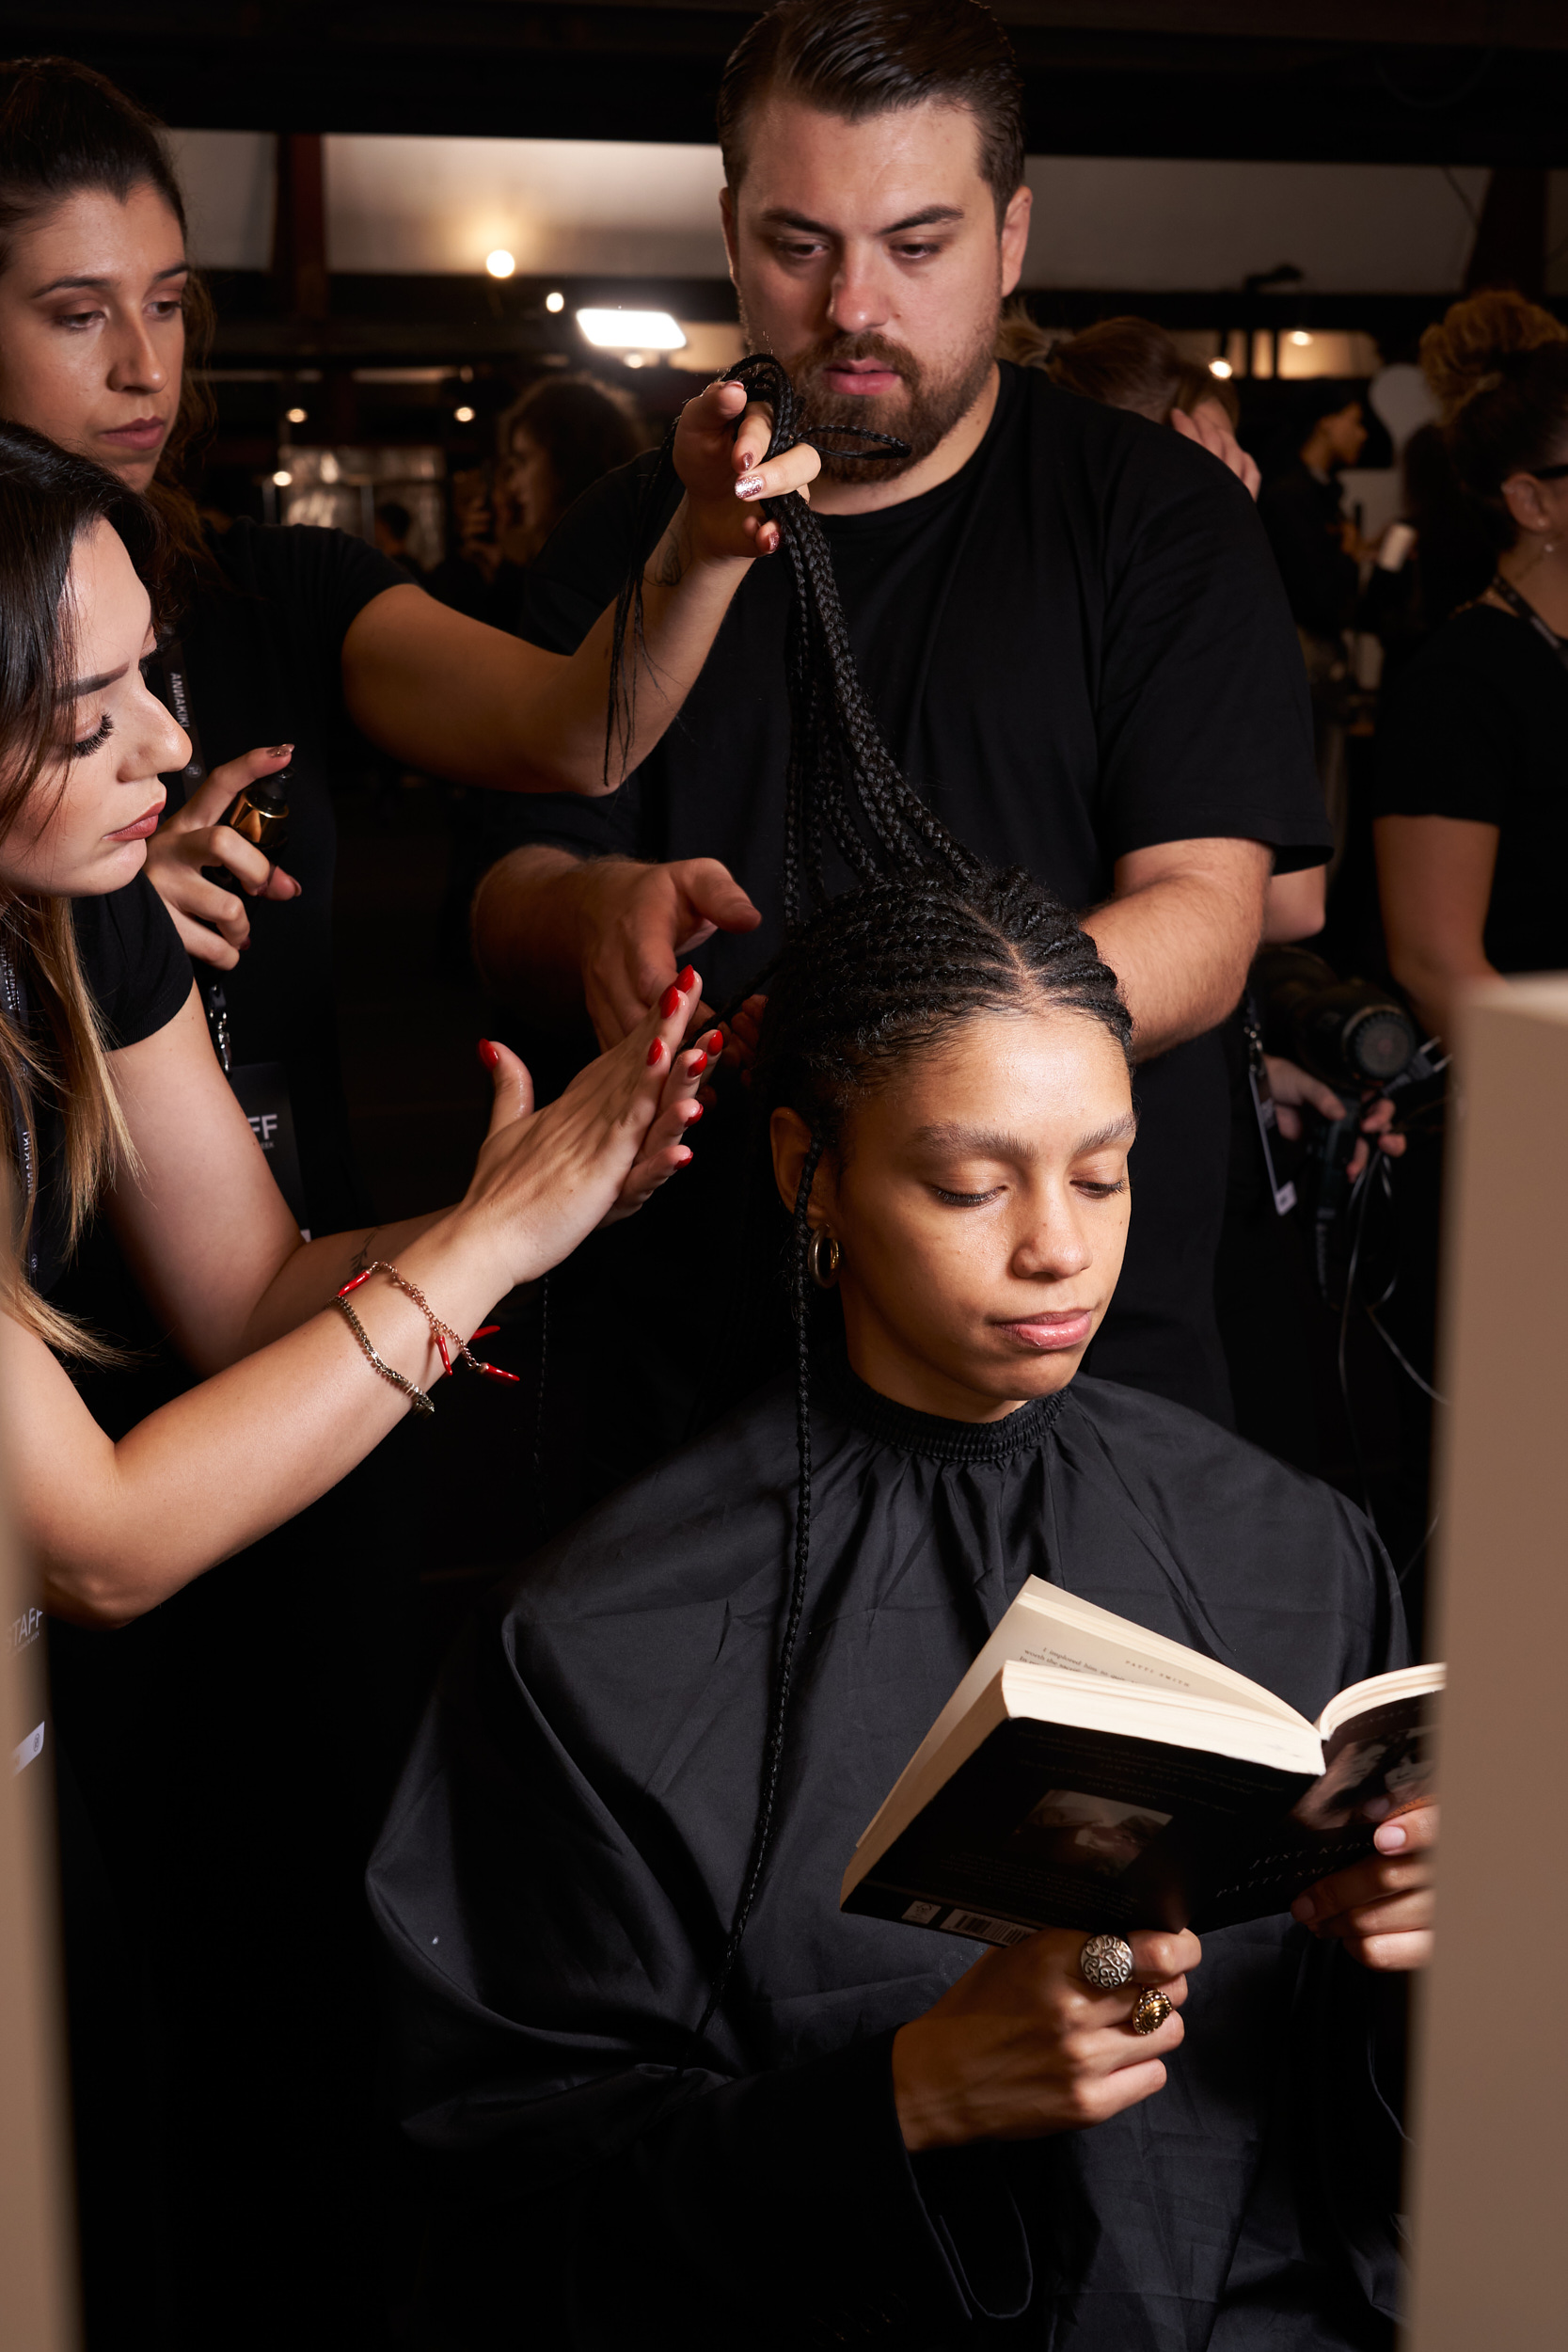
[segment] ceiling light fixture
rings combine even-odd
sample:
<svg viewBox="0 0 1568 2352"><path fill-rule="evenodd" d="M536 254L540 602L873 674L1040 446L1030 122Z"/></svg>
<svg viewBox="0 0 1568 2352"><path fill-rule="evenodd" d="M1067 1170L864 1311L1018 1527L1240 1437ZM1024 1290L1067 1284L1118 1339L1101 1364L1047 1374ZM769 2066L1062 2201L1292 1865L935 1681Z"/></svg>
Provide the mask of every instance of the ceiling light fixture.
<svg viewBox="0 0 1568 2352"><path fill-rule="evenodd" d="M286 469L278 469L272 474L272 483L278 487L290 486L293 482L293 473Z"/></svg>
<svg viewBox="0 0 1568 2352"><path fill-rule="evenodd" d="M1307 331L1299 328L1290 332L1289 341L1297 347L1309 346L1313 340L1312 335Z"/></svg>
<svg viewBox="0 0 1568 2352"><path fill-rule="evenodd" d="M486 271L495 278L503 279L511 278L516 269L515 256L506 248L497 248L487 255L485 261Z"/></svg>
<svg viewBox="0 0 1568 2352"><path fill-rule="evenodd" d="M454 421L460 424L468 424L474 421L475 411L472 406L466 405L455 407L453 413Z"/></svg>
<svg viewBox="0 0 1568 2352"><path fill-rule="evenodd" d="M675 319L666 311L634 310L615 309L585 309L576 312L576 322L587 341L597 348L645 353L680 350L686 346L687 338Z"/></svg>
<svg viewBox="0 0 1568 2352"><path fill-rule="evenodd" d="M1228 379L1233 373L1232 364L1225 358L1217 358L1209 361L1209 372L1216 377L1222 379Z"/></svg>
<svg viewBox="0 0 1568 2352"><path fill-rule="evenodd" d="M565 299L563 293L557 289L548 293L545 298L545 308L550 314L558 314L564 309Z"/></svg>
<svg viewBox="0 0 1568 2352"><path fill-rule="evenodd" d="M289 423L296 425L304 423L308 418L308 412L304 407L294 406L286 411Z"/></svg>

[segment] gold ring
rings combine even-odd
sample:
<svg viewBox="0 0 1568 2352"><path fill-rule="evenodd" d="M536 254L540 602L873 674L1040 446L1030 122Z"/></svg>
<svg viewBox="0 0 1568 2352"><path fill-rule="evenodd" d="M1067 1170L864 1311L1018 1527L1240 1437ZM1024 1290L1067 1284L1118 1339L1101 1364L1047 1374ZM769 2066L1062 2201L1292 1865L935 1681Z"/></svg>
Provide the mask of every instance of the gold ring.
<svg viewBox="0 0 1568 2352"><path fill-rule="evenodd" d="M1141 2036L1147 2036L1156 2031L1173 2012L1173 2005L1166 1995L1152 1988L1147 1988L1141 1994L1132 2012L1131 2022L1133 2031Z"/></svg>

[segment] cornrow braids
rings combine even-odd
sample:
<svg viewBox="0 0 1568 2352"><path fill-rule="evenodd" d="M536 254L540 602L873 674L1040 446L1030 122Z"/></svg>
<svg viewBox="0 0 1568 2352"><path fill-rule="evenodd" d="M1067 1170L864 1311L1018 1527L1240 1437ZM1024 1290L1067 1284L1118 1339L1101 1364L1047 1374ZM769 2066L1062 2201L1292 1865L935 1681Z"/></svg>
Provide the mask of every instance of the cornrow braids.
<svg viewBox="0 0 1568 2352"><path fill-rule="evenodd" d="M791 722L785 781L785 845L783 890L786 937L799 929L803 914L802 885L816 906L828 901L824 857L831 837L858 881L868 883L879 871L927 867L958 880L978 871L976 863L907 783L883 740L857 673L825 534L806 502L793 495L763 502L766 515L778 525L791 568L794 591L784 651ZM623 771L633 737L637 670L625 660L628 632L640 656L643 648L642 581L676 479L672 427L640 501L633 564L617 599L604 774ZM818 448L851 437L869 445L852 450L835 446L832 454L868 459L909 453L897 438L861 428L834 427L818 434L801 418L793 386L782 364L770 357L752 354L725 373L773 408L773 430L766 455L770 458L806 441Z"/></svg>
<svg viewBox="0 0 1568 2352"><path fill-rule="evenodd" d="M1115 1039L1132 1068L1132 1022L1114 974L1101 961L1093 938L1027 872L991 870L972 860L966 880L924 868L879 877L825 907L797 931L779 960L763 1017L753 1087L763 1141L771 1110L786 1106L805 1120L811 1135L794 1201L787 1276L794 1322L798 1473L792 1573L772 1690L750 1856L729 1931L691 2046L693 2053L724 1997L765 1870L777 1813L797 1649L808 1592L812 1515L811 1382L811 1197L819 1163L840 1144L846 1114L910 1055L927 1048L956 1024L986 1009L1072 1010L1100 1023Z"/></svg>

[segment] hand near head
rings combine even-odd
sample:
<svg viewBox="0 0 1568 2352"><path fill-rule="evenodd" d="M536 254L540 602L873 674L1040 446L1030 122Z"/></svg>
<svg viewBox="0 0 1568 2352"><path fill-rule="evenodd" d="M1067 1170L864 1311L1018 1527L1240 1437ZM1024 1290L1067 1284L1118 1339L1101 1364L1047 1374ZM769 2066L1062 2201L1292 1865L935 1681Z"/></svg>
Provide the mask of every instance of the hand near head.
<svg viewBox="0 0 1568 2352"><path fill-rule="evenodd" d="M681 1041L696 1009L701 984L691 972L684 988L673 984L625 1039L578 1073L560 1098L536 1111L528 1069L508 1048L486 1041L481 1051L496 1081L491 1122L461 1213L483 1229L497 1263L498 1293L538 1277L565 1258L596 1226L633 1212L692 1156L681 1136L702 1115L694 1097L706 1057L701 1046L683 1049Z"/></svg>
<svg viewBox="0 0 1568 2352"><path fill-rule="evenodd" d="M1140 1994L1147 1987L1162 1991L1178 2012L1187 1994L1186 1975L1199 1964L1202 1948L1191 1933L1137 1932L1128 1938L1134 1956L1134 1976L1120 1992L1101 1992L1084 1979L1077 1963L1086 1938L1084 1931L1049 1930L980 1959L932 2008L898 2031L892 2049L895 2098L905 2145L914 2152L989 2138L1034 2138L1097 2124L1162 2090L1167 2077L1164 2060L1180 2045L1184 2027L1177 2012L1147 2037L1134 2032L1130 2021Z"/></svg>
<svg viewBox="0 0 1568 2352"><path fill-rule="evenodd" d="M1196 416L1178 408L1171 410L1169 423L1178 433L1208 450L1238 478L1255 501L1259 495L1261 476L1256 463L1238 442L1216 403L1203 402Z"/></svg>
<svg viewBox="0 0 1568 2352"><path fill-rule="evenodd" d="M300 883L219 818L242 788L288 767L293 745L255 749L215 769L183 806L166 818L148 844L146 873L168 909L186 951L196 960L220 970L233 969L249 939L249 921L242 898L225 884L205 878L202 868L225 868L245 895L284 902L300 895Z"/></svg>
<svg viewBox="0 0 1568 2352"><path fill-rule="evenodd" d="M720 379L683 408L673 452L676 471L686 488L685 519L691 555L700 563L742 559L774 553L780 543L779 528L759 512L763 500L796 492L809 500L808 485L821 469L818 453L804 443L763 464L772 428L771 409L765 404L749 404L743 385ZM657 555L649 569L658 576Z"/></svg>
<svg viewBox="0 0 1568 2352"><path fill-rule="evenodd" d="M580 951L586 1007L601 1046L610 1047L637 1028L645 1017L645 1008L675 981L683 960L719 931L744 932L757 928L762 915L721 863L703 858L648 866L623 859L601 859L581 869L577 888L582 912ZM707 1012L706 1007L693 1007L694 1017Z"/></svg>
<svg viewBox="0 0 1568 2352"><path fill-rule="evenodd" d="M1432 1804L1413 1808L1382 1822L1375 1834L1377 1855L1318 1883L1292 1904L1292 1915L1320 1938L1342 1941L1352 1957L1370 1969L1387 1972L1414 1971L1430 1963L1433 1942L1433 1857L1438 1827L1438 1806Z"/></svg>

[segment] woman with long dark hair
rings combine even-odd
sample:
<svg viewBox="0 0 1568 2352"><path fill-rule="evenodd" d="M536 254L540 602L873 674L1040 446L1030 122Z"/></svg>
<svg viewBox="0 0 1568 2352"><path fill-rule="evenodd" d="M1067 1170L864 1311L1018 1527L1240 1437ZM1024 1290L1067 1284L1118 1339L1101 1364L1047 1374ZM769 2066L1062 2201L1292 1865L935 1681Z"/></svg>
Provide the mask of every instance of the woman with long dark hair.
<svg viewBox="0 0 1568 2352"><path fill-rule="evenodd" d="M437 1215L304 1241L210 1048L186 955L143 869L165 794L159 772L183 764L189 742L142 678L164 548L155 513L110 474L20 428L0 425L0 1131L14 1229L0 1258L0 1349L10 1507L53 1615L94 1627L126 1627L330 1489L411 1411L424 1417L448 1369L479 1363L467 1343L495 1299L554 1264L596 1223L634 1208L685 1162L703 1052L681 1043L697 1001L695 975L649 1012L643 1036L604 1057L546 1109L533 1110L527 1071L501 1046L483 1049L497 1087L492 1124L466 1198ZM142 2214L161 2096L146 2083L122 2100L116 2062L135 2031L103 2028L102 2004L73 2000L78 2153L92 2342L167 2344L142 2307L135 2267L166 2217ZM82 1232L98 1216L111 1224L155 1313L198 1376L194 1385L120 1435L97 1423L67 1370L111 1352L60 1307L61 1279ZM112 1855L110 1878L141 1898L126 1937L126 1979L108 1988L135 2014L136 1971L161 1936L182 1943L151 1886L130 1890ZM81 1855L92 1843L74 1778L61 1772L68 1922L80 1922ZM67 1939L73 1964L88 1955L103 1993L106 1903L97 1889L89 1930ZM256 1866L241 1813L228 1816L232 1842L205 1865L217 1879ZM46 1725L24 1745L24 1766L55 1761ZM182 1756L185 1723L165 1720L160 1749ZM221 1651L202 1662L220 1685L238 1670ZM211 2133L194 2156L210 2166L217 2144ZM133 1771L131 1803L148 1795Z"/></svg>
<svg viewBox="0 0 1568 2352"><path fill-rule="evenodd" d="M372 1867L371 1893L396 1971L402 2117L438 2194L424 2342L471 2352L514 2342L519 2279L541 2339L563 2347L875 2343L904 2351L1003 2340L1074 2352L1361 2351L1393 2342L1400 2141L1388 2120L1388 1982L1428 1952L1430 1809L1382 1821L1375 1854L1273 1917L1204 1935L1134 1933L1126 1989L1097 1991L1080 1970L1084 1931L1047 1930L978 1956L963 1933L843 1914L838 1886L858 1837L1025 1577L1032 1573L1244 1672L1311 1717L1349 1680L1402 1661L1400 1602L1374 1534L1348 1502L1175 1404L1079 1374L1117 1279L1129 1219L1130 1018L1091 939L1026 875L991 873L936 837L927 854L800 919L771 979L753 1078L796 1333L796 1369L581 1521L492 1597L450 1661ZM1163 1992L1170 2011L1147 2037L1132 2020L1141 1992Z"/></svg>

